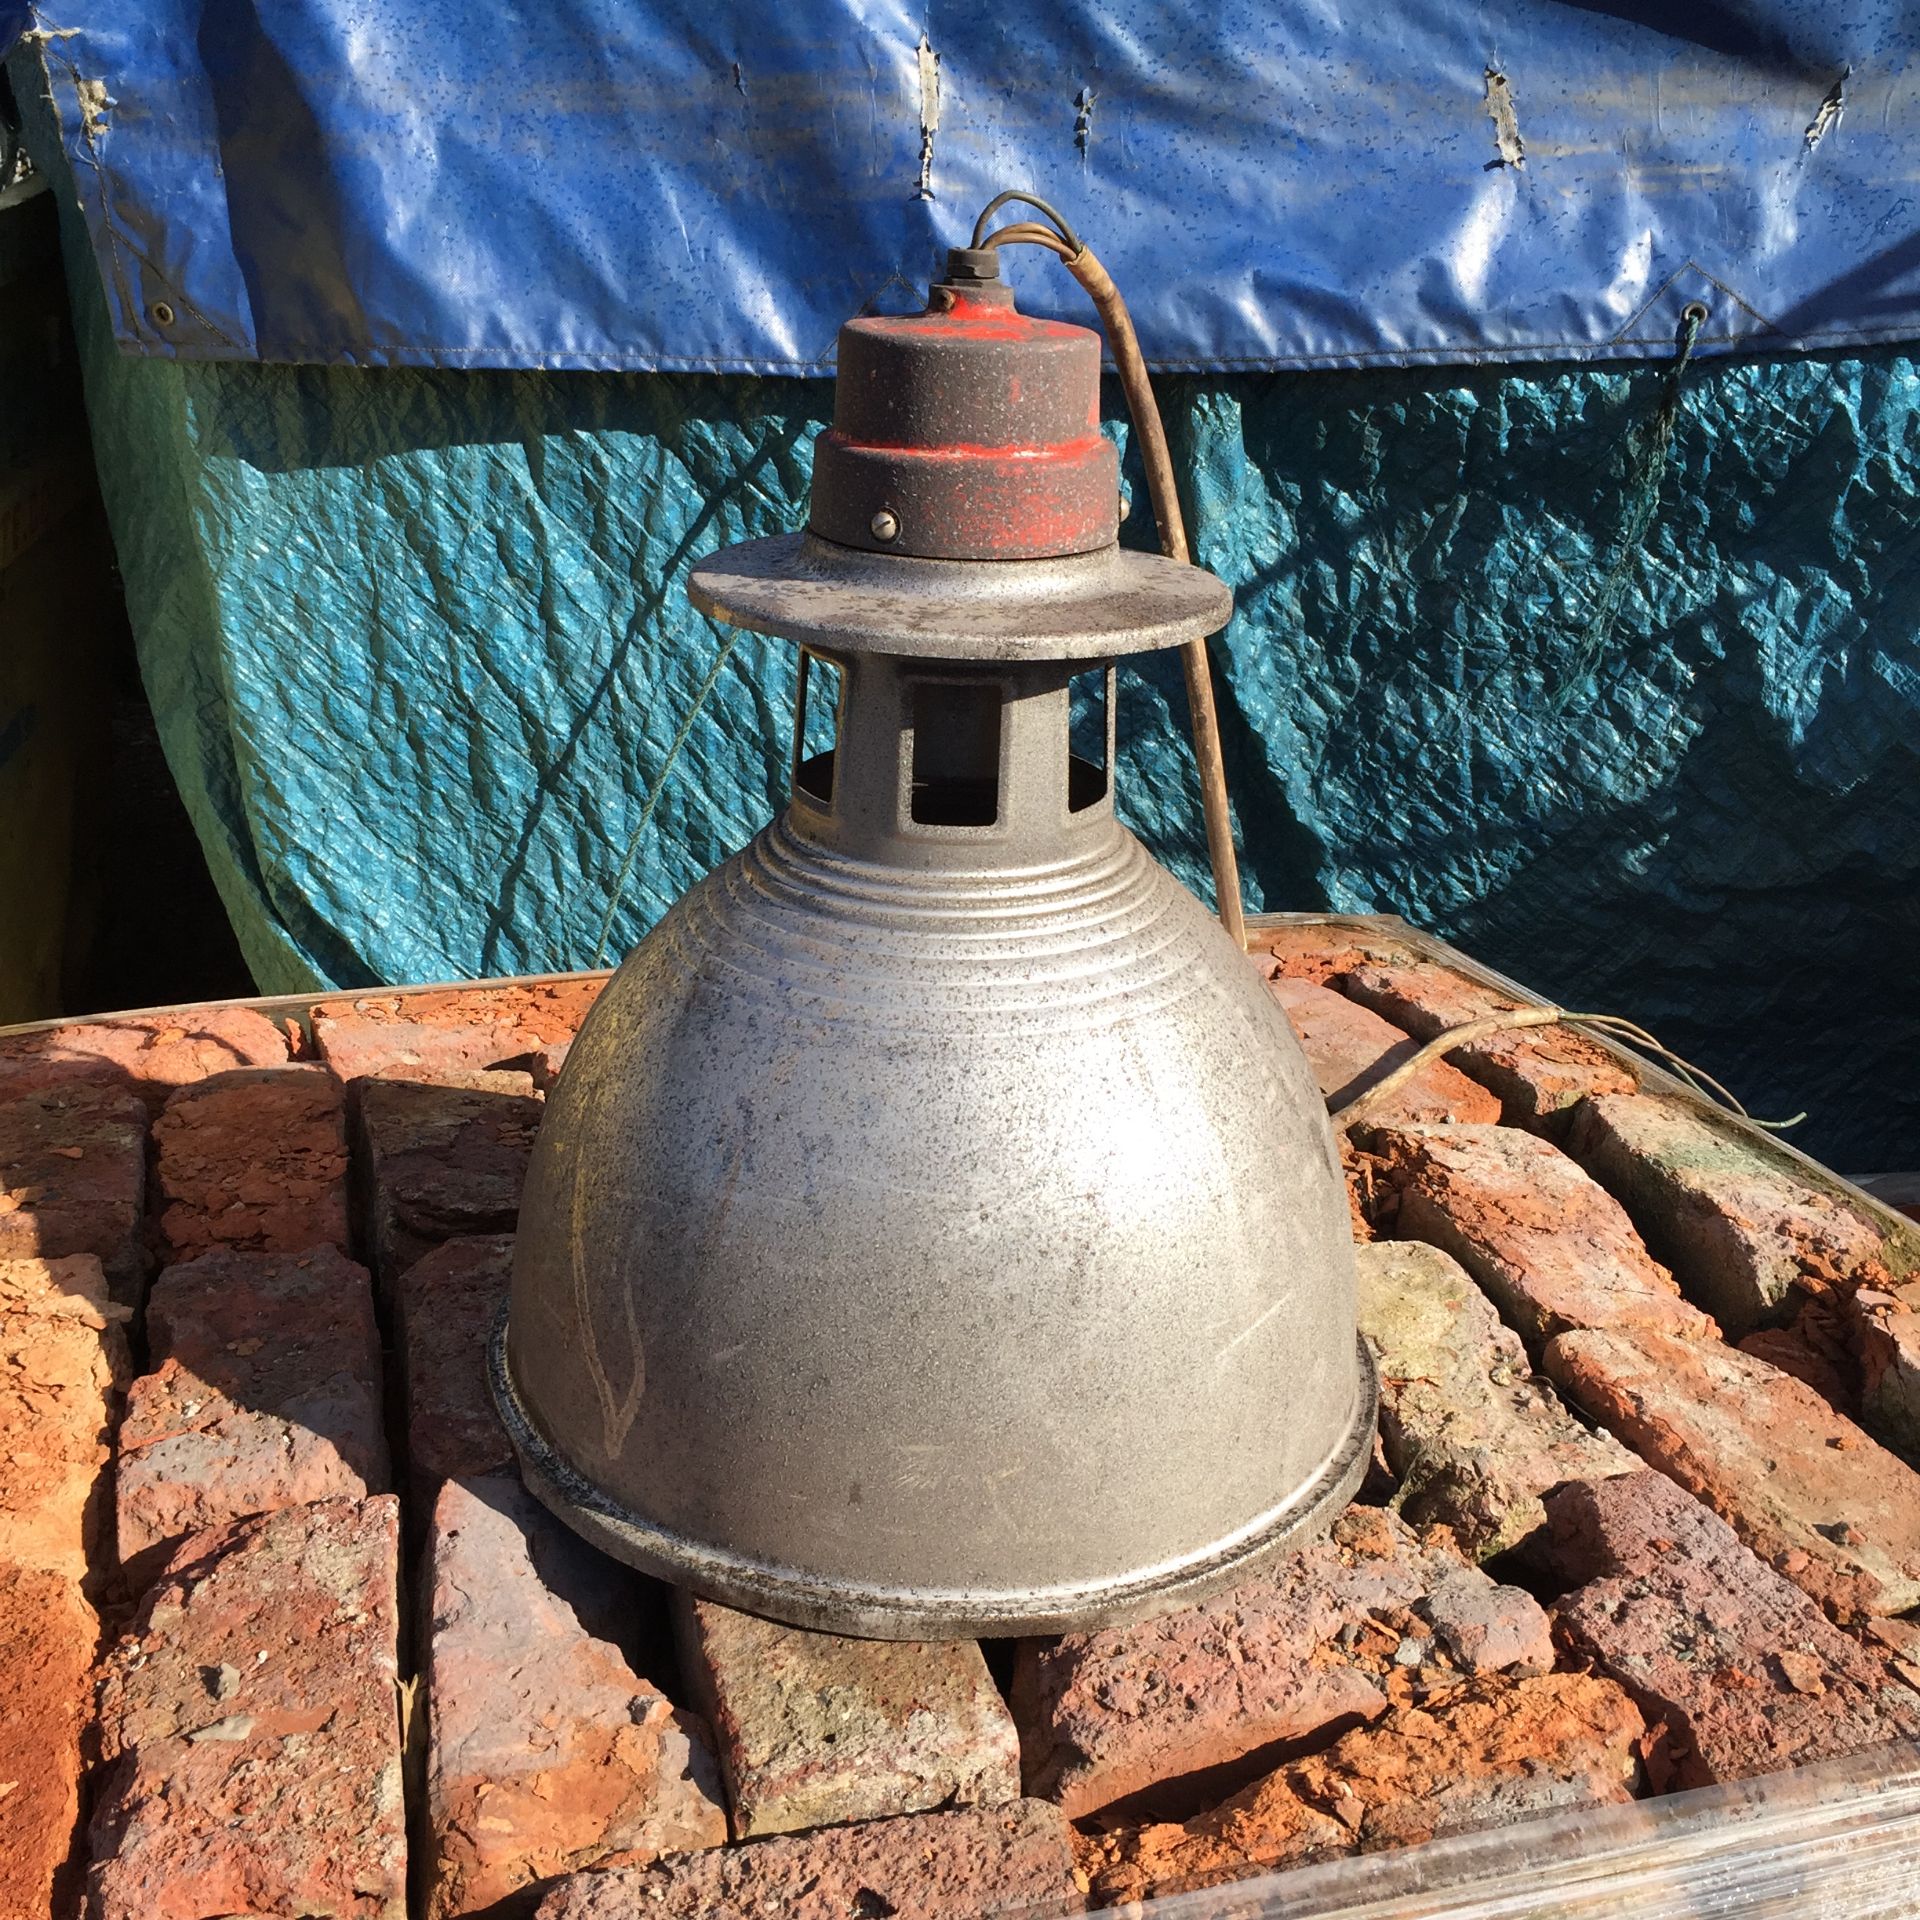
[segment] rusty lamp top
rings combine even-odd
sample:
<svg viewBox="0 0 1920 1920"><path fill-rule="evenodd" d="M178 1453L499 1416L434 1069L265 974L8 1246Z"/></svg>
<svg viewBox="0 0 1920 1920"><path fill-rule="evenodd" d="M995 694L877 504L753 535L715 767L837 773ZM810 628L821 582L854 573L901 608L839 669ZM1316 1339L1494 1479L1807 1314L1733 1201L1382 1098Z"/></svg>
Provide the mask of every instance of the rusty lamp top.
<svg viewBox="0 0 1920 1920"><path fill-rule="evenodd" d="M810 530L844 546L920 558L995 560L1069 557L1111 546L1118 528L1118 460L1099 426L1100 340L1091 330L1019 314L1010 288L997 279L949 280L932 286L926 311L914 316L854 318L840 332L834 423L816 448Z"/></svg>
<svg viewBox="0 0 1920 1920"><path fill-rule="evenodd" d="M1099 427L1100 338L1091 330L1019 314L991 250L955 249L922 314L850 320L841 330L834 425L817 441L809 531L739 543L694 568L688 592L700 610L733 625L833 650L980 660L1093 659L1177 646L1226 625L1232 597L1212 574L1119 546L1118 457Z"/></svg>

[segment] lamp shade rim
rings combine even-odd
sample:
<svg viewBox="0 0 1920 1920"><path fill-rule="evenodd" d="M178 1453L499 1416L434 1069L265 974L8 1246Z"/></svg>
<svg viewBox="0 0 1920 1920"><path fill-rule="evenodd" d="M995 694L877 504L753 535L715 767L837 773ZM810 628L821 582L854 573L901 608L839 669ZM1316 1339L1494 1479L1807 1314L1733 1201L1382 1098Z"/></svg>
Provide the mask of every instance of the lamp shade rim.
<svg viewBox="0 0 1920 1920"><path fill-rule="evenodd" d="M545 1438L512 1379L504 1306L489 1342L488 1374L495 1409L511 1439L528 1489L582 1538L624 1563L704 1597L803 1628L890 1641L1065 1633L1151 1616L1195 1603L1244 1578L1268 1557L1317 1537L1353 1501L1371 1461L1378 1404L1377 1372L1365 1338L1356 1339L1355 1393L1350 1414L1322 1462L1283 1501L1224 1538L1160 1564L1108 1579L1000 1590L871 1586L719 1548L653 1523L610 1497Z"/></svg>

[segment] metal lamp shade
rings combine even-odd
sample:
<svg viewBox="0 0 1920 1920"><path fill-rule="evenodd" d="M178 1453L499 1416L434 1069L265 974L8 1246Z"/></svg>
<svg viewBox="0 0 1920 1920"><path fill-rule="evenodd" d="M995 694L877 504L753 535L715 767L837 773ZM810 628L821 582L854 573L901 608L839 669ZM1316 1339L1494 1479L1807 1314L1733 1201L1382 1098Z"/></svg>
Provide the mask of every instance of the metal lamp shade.
<svg viewBox="0 0 1920 1920"><path fill-rule="evenodd" d="M1372 1377L1355 1339L1353 1260L1343 1183L1321 1099L1285 1018L1222 930L1115 819L1107 758L1069 751L1072 676L1121 654L1221 625L1230 603L1211 575L1120 549L1009 559L862 552L808 535L736 549L695 574L693 597L719 616L797 639L841 677L835 749L798 763L790 807L747 848L685 896L624 963L584 1026L549 1104L525 1194L508 1322L493 1354L495 1393L534 1491L609 1552L700 1592L799 1624L891 1638L1061 1630L1173 1605L1218 1586L1345 1503L1364 1469L1373 1425ZM887 487L866 462L861 497Z"/></svg>

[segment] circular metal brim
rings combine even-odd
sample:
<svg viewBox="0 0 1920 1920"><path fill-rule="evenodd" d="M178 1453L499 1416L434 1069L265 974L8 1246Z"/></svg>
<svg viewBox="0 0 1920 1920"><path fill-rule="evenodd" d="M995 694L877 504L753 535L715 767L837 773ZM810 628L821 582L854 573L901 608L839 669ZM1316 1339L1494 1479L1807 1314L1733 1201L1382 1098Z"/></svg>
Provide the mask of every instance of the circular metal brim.
<svg viewBox="0 0 1920 1920"><path fill-rule="evenodd" d="M1232 615L1232 593L1212 573L1162 556L1116 546L1067 558L997 561L953 561L864 553L803 534L760 539L729 547L692 570L687 591L696 608L719 621L829 651L862 651L963 660L1021 660L1103 658L1170 647L1219 631Z"/></svg>
<svg viewBox="0 0 1920 1920"><path fill-rule="evenodd" d="M1377 1375L1367 1343L1359 1339L1354 1413L1317 1471L1283 1504L1226 1539L1174 1561L1105 1582L1023 1591L921 1591L860 1586L721 1550L659 1527L611 1500L547 1441L529 1415L513 1381L507 1354L508 1313L502 1307L488 1348L491 1397L518 1454L524 1483L552 1512L591 1544L629 1565L710 1599L804 1628L889 1641L1064 1633L1146 1617L1191 1604L1246 1577L1270 1555L1317 1538L1352 1500L1370 1465L1378 1406Z"/></svg>

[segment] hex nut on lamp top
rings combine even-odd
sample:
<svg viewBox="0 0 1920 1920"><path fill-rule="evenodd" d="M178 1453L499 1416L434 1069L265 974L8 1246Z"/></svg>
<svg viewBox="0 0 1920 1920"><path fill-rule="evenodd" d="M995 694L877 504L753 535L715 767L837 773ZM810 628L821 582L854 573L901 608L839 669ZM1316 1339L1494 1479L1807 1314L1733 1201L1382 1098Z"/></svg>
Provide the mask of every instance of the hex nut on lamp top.
<svg viewBox="0 0 1920 1920"><path fill-rule="evenodd" d="M509 1309L492 1351L493 1388L531 1488L575 1529L619 1558L699 1593L796 1624L885 1639L1061 1631L1169 1608L1220 1587L1340 1510L1365 1471L1375 1414L1372 1370L1355 1337L1354 1259L1343 1183L1324 1105L1285 1017L1221 926L1114 818L1112 660L1219 630L1232 603L1211 573L1118 545L1117 455L1098 429L1100 337L1019 314L989 255L960 249L920 315L852 320L841 332L834 423L818 445L808 532L732 546L693 571L690 596L705 613L802 648L791 802L774 824L681 899L623 963L584 1025L548 1107L524 1197ZM1106 714L1105 743L1069 750L1075 681ZM837 681L831 750L806 753L807 707Z"/></svg>

